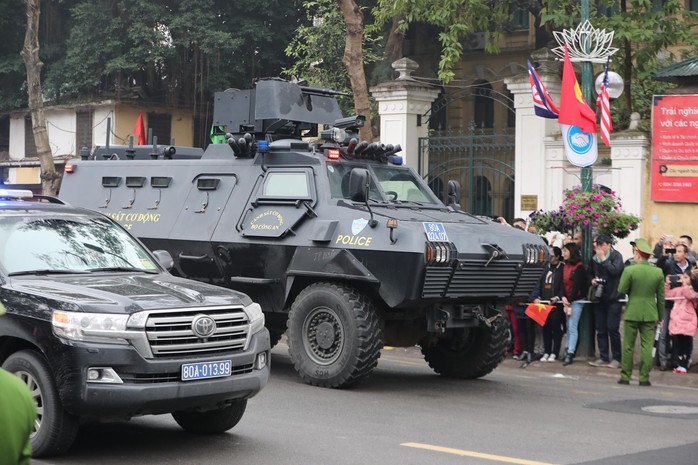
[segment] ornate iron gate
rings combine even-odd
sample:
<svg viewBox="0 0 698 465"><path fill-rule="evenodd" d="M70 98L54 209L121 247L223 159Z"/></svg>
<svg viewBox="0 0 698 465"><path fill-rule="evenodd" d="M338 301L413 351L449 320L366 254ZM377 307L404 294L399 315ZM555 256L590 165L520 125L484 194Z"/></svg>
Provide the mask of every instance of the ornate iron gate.
<svg viewBox="0 0 698 465"><path fill-rule="evenodd" d="M419 172L439 198L446 201L448 180L458 180L461 186L461 194L460 203L463 210L474 214L492 216L501 216L511 221L514 211L514 179L515 135L512 128L510 133L505 131L497 133L494 129L480 129L471 124L467 131L440 131L429 137L419 139Z"/></svg>

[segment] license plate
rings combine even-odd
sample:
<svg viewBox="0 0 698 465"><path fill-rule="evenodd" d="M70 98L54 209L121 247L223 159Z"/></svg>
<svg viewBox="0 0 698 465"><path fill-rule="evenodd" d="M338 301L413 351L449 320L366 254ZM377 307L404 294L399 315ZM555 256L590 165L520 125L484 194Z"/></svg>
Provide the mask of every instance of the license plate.
<svg viewBox="0 0 698 465"><path fill-rule="evenodd" d="M186 381L231 376L232 362L229 360L224 360L222 361L217 361L183 364L181 368L181 377L182 381Z"/></svg>

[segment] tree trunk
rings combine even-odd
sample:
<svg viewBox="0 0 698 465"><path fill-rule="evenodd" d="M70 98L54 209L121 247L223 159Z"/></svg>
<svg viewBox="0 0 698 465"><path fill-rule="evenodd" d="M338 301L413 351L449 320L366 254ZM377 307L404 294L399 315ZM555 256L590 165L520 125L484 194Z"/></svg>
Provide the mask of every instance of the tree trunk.
<svg viewBox="0 0 698 465"><path fill-rule="evenodd" d="M384 63L390 66L395 61L403 57L403 45L405 37L403 33L398 31L400 19L395 18L392 23L386 43L383 59Z"/></svg>
<svg viewBox="0 0 698 465"><path fill-rule="evenodd" d="M49 144L44 114L41 83L41 70L43 65L39 57L39 32L40 0L26 0L27 27L23 47L21 54L25 64L27 77L27 85L33 133L41 168L42 193L46 195L56 195L60 184L60 176L56 171L53 156Z"/></svg>
<svg viewBox="0 0 698 465"><path fill-rule="evenodd" d="M346 26L345 50L342 62L348 73L353 93L355 110L358 115L366 116L366 123L359 133L360 140L373 141L372 122L367 83L364 68L362 47L363 37L363 15L355 0L337 0L343 15Z"/></svg>

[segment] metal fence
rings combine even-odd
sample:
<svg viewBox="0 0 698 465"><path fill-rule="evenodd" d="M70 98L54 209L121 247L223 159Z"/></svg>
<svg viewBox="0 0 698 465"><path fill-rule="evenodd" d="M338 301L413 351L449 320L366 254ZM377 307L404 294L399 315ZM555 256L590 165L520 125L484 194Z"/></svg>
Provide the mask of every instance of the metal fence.
<svg viewBox="0 0 698 465"><path fill-rule="evenodd" d="M515 138L514 129L500 131L490 128L477 128L472 124L467 128L459 130L436 131L428 138L420 138L418 165L420 175L425 178L436 195L444 201L447 195L446 188L449 180L457 180L461 186L460 208L473 214L504 217L510 221L514 211L514 178Z"/></svg>

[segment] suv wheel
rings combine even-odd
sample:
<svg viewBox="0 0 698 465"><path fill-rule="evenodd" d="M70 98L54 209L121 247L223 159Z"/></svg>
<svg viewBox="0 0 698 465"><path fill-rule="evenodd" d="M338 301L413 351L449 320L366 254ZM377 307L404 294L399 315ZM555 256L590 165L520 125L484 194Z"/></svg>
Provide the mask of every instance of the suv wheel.
<svg viewBox="0 0 698 465"><path fill-rule="evenodd" d="M351 287L332 283L316 283L304 289L295 300L289 314L287 335L290 355L296 370L305 382L321 387L340 388L352 385L367 377L376 365L383 345L381 323L371 299Z"/></svg>
<svg viewBox="0 0 698 465"><path fill-rule="evenodd" d="M193 433L204 434L216 434L225 432L237 425L244 413L247 405L247 400L238 400L227 406L219 409L201 412L195 411L183 411L173 412L172 415L176 422L185 430Z"/></svg>
<svg viewBox="0 0 698 465"><path fill-rule="evenodd" d="M422 345L422 353L431 368L437 373L447 377L472 379L484 376L494 370L503 359L508 341L509 324L505 316L495 319L490 328L484 327L472 328L455 332L450 339L441 339L434 345Z"/></svg>
<svg viewBox="0 0 698 465"><path fill-rule="evenodd" d="M34 351L25 350L14 353L3 364L4 369L14 374L24 381L31 392L37 407L37 417L35 423L35 430L31 436L32 453L35 458L61 454L68 450L76 437L79 425L78 418L67 413L62 407L52 374L45 359Z"/></svg>

